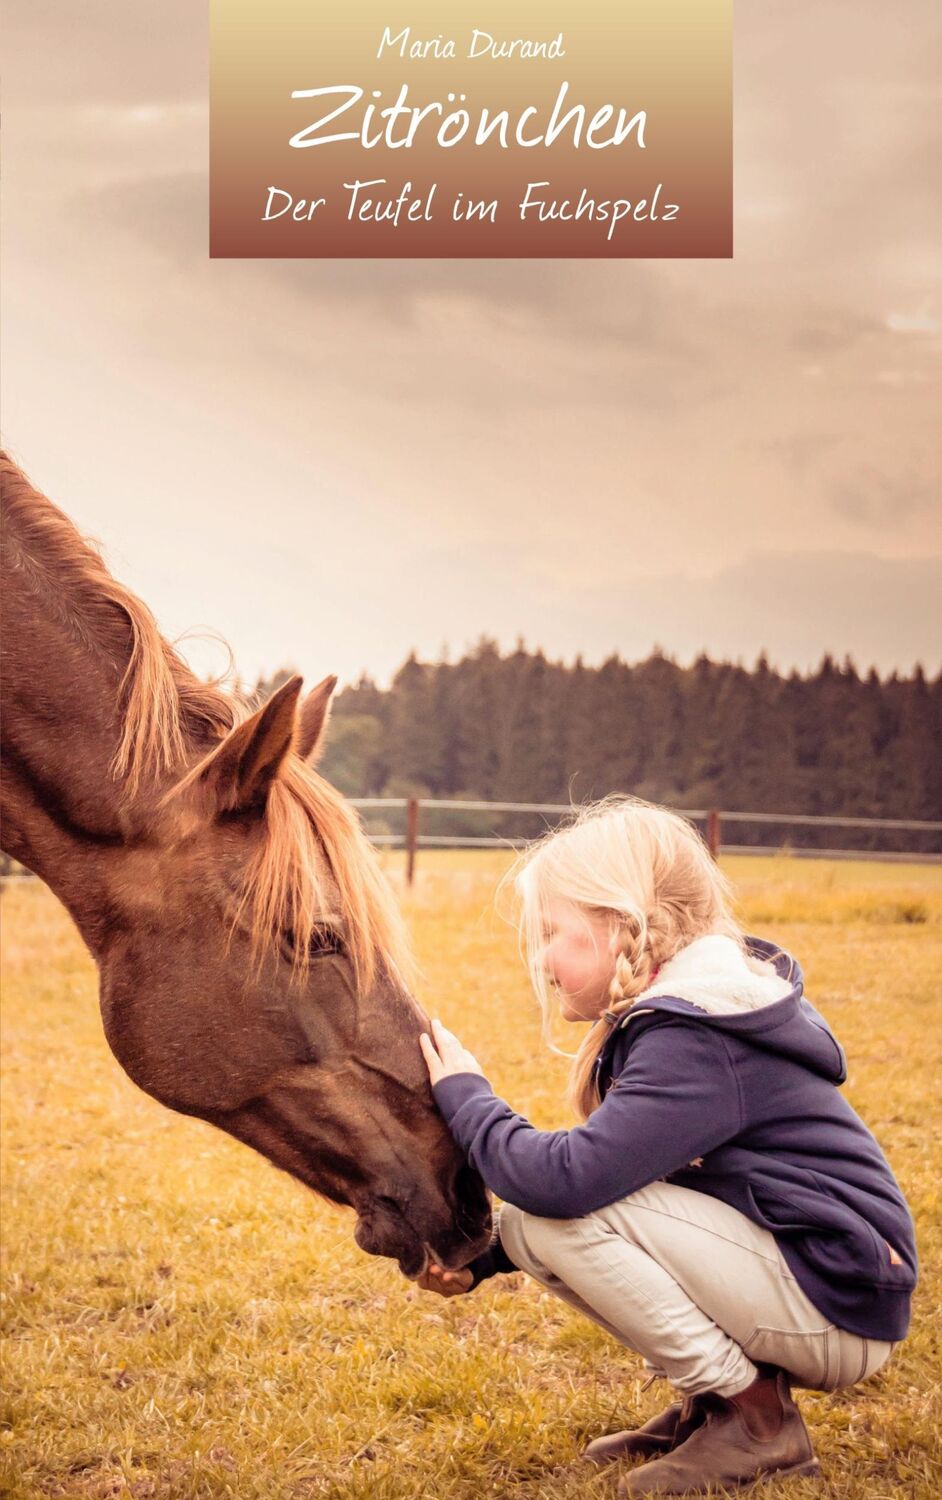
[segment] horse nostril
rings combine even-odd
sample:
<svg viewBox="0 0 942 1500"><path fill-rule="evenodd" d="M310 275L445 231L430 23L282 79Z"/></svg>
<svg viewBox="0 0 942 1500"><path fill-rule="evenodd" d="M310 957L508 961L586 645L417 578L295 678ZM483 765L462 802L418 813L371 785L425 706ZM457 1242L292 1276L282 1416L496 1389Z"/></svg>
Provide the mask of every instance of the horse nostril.
<svg viewBox="0 0 942 1500"><path fill-rule="evenodd" d="M408 1210L408 1200L404 1198L397 1198L387 1194L375 1194L372 1199L374 1207L399 1219L406 1219Z"/></svg>

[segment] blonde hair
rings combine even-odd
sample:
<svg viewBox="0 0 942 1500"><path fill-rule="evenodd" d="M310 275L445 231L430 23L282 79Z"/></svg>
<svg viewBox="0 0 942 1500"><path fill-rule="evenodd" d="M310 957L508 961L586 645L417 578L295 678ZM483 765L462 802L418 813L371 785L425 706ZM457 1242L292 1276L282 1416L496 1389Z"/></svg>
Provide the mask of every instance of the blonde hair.
<svg viewBox="0 0 942 1500"><path fill-rule="evenodd" d="M725 934L744 946L743 932L733 916L729 883L711 857L695 828L679 814L634 797L615 794L575 810L572 822L530 844L501 882L501 888L511 882L518 898L520 944L543 1015L543 1038L554 1053L573 1058L568 1090L569 1102L583 1120L601 1102L594 1066L614 1018L627 1010L650 984L655 970L695 939L708 934ZM575 1056L556 1047L549 1035L554 994L543 968L542 953L549 901L555 898L569 902L584 914L610 916L613 965L609 1009L590 1027Z"/></svg>

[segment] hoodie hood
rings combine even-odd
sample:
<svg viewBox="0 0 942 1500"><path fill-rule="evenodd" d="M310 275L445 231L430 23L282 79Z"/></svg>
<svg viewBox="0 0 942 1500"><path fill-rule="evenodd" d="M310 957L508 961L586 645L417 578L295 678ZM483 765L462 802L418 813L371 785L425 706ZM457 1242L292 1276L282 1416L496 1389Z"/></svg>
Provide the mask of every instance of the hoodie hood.
<svg viewBox="0 0 942 1500"><path fill-rule="evenodd" d="M615 1034L630 1026L633 1036L638 1028L661 1023L664 1015L677 1014L730 1033L760 1050L786 1057L835 1084L846 1080L846 1056L824 1019L803 996L803 976L799 964L787 952L760 938L746 937L746 953L729 937L711 934L688 945L660 969L653 983L620 1018L614 1029Z"/></svg>

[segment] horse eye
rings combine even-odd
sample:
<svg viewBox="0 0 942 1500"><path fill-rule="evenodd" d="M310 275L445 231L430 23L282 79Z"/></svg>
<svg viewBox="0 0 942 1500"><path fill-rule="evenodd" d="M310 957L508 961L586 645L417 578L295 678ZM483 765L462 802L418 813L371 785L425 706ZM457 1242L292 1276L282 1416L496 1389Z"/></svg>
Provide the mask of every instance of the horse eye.
<svg viewBox="0 0 942 1500"><path fill-rule="evenodd" d="M309 947L311 957L327 954L343 954L345 950L343 941L339 934L333 928L324 928L313 931Z"/></svg>
<svg viewBox="0 0 942 1500"><path fill-rule="evenodd" d="M316 927L312 932L308 948L308 955L311 959L322 956L343 954L345 950L342 938L334 929L327 927ZM283 934L284 941L289 957L294 958L297 951L296 935L293 929L286 929Z"/></svg>

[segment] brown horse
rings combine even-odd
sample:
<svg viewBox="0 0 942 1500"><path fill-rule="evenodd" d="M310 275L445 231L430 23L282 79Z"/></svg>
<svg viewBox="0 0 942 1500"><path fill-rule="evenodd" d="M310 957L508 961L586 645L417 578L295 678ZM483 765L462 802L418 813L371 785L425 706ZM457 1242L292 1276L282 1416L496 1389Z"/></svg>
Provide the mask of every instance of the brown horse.
<svg viewBox="0 0 942 1500"><path fill-rule="evenodd" d="M64 514L34 489L14 462L0 454L4 524L3 579L2 788L3 848L44 879L70 911L98 965L104 1031L117 1060L140 1087L170 1108L215 1123L330 1200L355 1208L357 1244L370 1253L395 1257L406 1277L422 1274L430 1251L443 1266L461 1267L487 1243L490 1218L484 1187L454 1145L434 1105L417 1039L429 1022L410 993L410 958L398 910L352 809L313 768L322 743L335 679L327 678L300 703L296 676L256 712L194 676L161 635L148 609L113 577Z"/></svg>

